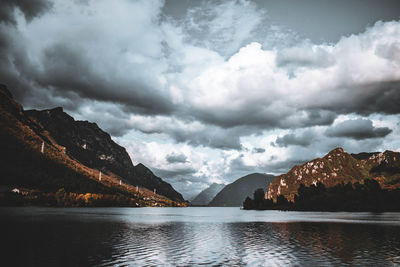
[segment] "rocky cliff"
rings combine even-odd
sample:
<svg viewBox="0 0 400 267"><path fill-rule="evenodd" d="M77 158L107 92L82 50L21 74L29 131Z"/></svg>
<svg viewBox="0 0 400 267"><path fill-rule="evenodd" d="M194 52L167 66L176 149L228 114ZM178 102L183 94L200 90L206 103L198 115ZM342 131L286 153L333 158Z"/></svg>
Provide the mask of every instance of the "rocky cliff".
<svg viewBox="0 0 400 267"><path fill-rule="evenodd" d="M60 108L39 111L35 110L24 111L21 105L14 101L11 94L3 84L0 88L1 120L0 124L2 136L11 140L16 140L30 150L39 151L44 143L45 155L50 155L54 160L71 168L82 170L81 175L97 178L100 170L103 174L103 183L108 176L117 181L122 180L125 184L144 187L150 190L156 189L157 193L176 201L184 201L182 195L175 191L172 186L153 174L148 168L141 164L134 166L126 150L114 142L109 134L100 129L96 124L85 121L76 121ZM13 170L9 167L11 178ZM3 146L7 145L2 141ZM23 153L30 153L29 150ZM18 165L18 161L13 164Z"/></svg>
<svg viewBox="0 0 400 267"><path fill-rule="evenodd" d="M75 121L74 118L65 113L61 107L41 111L33 110L25 111L25 114L33 121L40 125L44 131L47 131L54 140L60 145L64 147L66 154L76 159L84 165L106 172L111 172L125 179L129 177L133 177L133 165L129 156L125 149L114 142L109 134L101 130L96 123L91 123L87 121Z"/></svg>
<svg viewBox="0 0 400 267"><path fill-rule="evenodd" d="M272 199L276 200L277 196L283 195L289 200L293 200L301 183L306 186L315 185L320 182L327 187L332 187L338 184L351 182L352 183L361 181L364 179L374 179L378 180L383 188L396 188L400 186L400 153L391 151L386 151L382 153L363 153L350 155L341 148L336 148L322 158L318 158L308 162L300 166L295 166L287 173L281 175L274 179L267 189L265 196L266 199Z"/></svg>

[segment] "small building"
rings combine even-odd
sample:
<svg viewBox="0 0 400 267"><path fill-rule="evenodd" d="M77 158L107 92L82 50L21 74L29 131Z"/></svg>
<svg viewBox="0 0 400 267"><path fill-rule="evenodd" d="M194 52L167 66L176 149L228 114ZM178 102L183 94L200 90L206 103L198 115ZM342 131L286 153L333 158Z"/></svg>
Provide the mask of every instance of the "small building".
<svg viewBox="0 0 400 267"><path fill-rule="evenodd" d="M10 191L17 194L20 194L20 190L17 188L15 188Z"/></svg>

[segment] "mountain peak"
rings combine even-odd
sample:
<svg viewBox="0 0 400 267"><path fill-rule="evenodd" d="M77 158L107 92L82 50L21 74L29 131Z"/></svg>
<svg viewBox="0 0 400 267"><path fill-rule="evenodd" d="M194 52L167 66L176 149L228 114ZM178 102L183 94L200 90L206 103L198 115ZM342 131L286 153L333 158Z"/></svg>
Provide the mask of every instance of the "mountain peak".
<svg viewBox="0 0 400 267"><path fill-rule="evenodd" d="M2 84L0 84L0 90L1 94L3 94L7 96L8 98L13 99L13 97L11 93L8 89L6 85Z"/></svg>
<svg viewBox="0 0 400 267"><path fill-rule="evenodd" d="M50 112L55 113L64 113L63 107L56 107L54 108L49 110Z"/></svg>
<svg viewBox="0 0 400 267"><path fill-rule="evenodd" d="M212 183L209 187L200 192L197 196L192 199L191 202L194 205L208 205L210 202L225 186L224 184Z"/></svg>
<svg viewBox="0 0 400 267"><path fill-rule="evenodd" d="M144 164L140 163L139 163L134 167L142 170L148 170L148 169Z"/></svg>
<svg viewBox="0 0 400 267"><path fill-rule="evenodd" d="M347 153L343 148L339 147L338 147L334 149L329 152L328 154L333 154L344 153L348 154Z"/></svg>
<svg viewBox="0 0 400 267"><path fill-rule="evenodd" d="M339 147L336 148L332 150L322 158L325 159L326 159L332 162L338 159L344 160L351 156L351 155L346 152L343 148Z"/></svg>
<svg viewBox="0 0 400 267"><path fill-rule="evenodd" d="M142 163L138 163L135 167L134 165L135 173L140 176L145 175L155 176L154 175L154 173L147 167L143 164Z"/></svg>
<svg viewBox="0 0 400 267"><path fill-rule="evenodd" d="M353 183L362 181L364 179L371 179L382 175L386 170L386 173L397 171L400 160L399 153L389 151L382 153L369 153L349 154L342 148L338 147L331 151L322 158L317 158L300 166L296 166L287 173L279 176L272 182L266 191L266 198L275 200L280 195L284 195L288 200L293 200L301 183L307 186L315 185L322 182L326 187L332 187L341 183Z"/></svg>

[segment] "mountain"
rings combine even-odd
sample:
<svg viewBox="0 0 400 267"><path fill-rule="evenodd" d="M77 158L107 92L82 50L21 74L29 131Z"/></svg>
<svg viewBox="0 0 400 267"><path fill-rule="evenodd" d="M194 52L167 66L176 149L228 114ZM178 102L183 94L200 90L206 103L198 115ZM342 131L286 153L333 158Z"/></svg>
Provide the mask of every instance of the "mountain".
<svg viewBox="0 0 400 267"><path fill-rule="evenodd" d="M229 206L236 207L241 206L243 202L247 196L252 196L255 190L259 188L266 188L269 184L276 176L265 174L258 173L254 173L245 176L238 179L234 182L225 186L212 200L209 204L209 206Z"/></svg>
<svg viewBox="0 0 400 267"><path fill-rule="evenodd" d="M42 126L51 136L55 141L66 149L66 153L86 166L106 172L110 172L119 176L122 180L135 186L137 185L142 186L151 190L156 189L156 192L173 200L180 201L184 201L182 195L174 190L172 186L153 174L147 167L142 164L134 166L125 148L117 144L111 139L110 135L99 128L96 123L91 123L87 121L76 121L59 107L52 109L39 111L35 110L26 111L25 113L29 118Z"/></svg>
<svg viewBox="0 0 400 267"><path fill-rule="evenodd" d="M75 192L96 192L109 193L118 192L118 190L113 190L105 185L97 182L93 179L87 179L91 175L90 170L84 168L62 154L60 147L52 143L48 137L39 133L40 127L25 116L22 106L13 100L11 93L7 90L5 86L0 86L0 149L1 153L0 184L8 186L20 186L48 191L55 191L62 187ZM46 154L40 152L42 142L52 145L46 146Z"/></svg>
<svg viewBox="0 0 400 267"><path fill-rule="evenodd" d="M61 106L56 108L41 111L35 110L29 110L24 112L28 118L42 127L43 131L47 131L56 143L64 147L68 156L74 158L86 166L106 172L109 171L121 177L134 177L133 165L129 156L125 149L114 142L109 134L101 130L96 123L91 123L87 121L75 121L73 117L64 112Z"/></svg>
<svg viewBox="0 0 400 267"><path fill-rule="evenodd" d="M0 130L2 158L2 174L1 184L34 188L47 191L54 191L60 188L73 192L92 192L125 193L129 195L136 191L138 185L140 193L163 199L163 196L171 200L180 202L184 201L182 195L175 191L172 186L156 176L142 164L134 165L125 149L114 142L108 133L101 130L96 124L85 121L76 121L60 108L39 111L35 110L25 111L21 105L15 101L5 85L0 85ZM153 189L156 189L157 195L152 194ZM103 178L99 181L100 170Z"/></svg>
<svg viewBox="0 0 400 267"><path fill-rule="evenodd" d="M191 204L194 205L208 205L213 198L225 187L225 184L212 183L208 188L207 188L200 192L195 198L191 200Z"/></svg>
<svg viewBox="0 0 400 267"><path fill-rule="evenodd" d="M276 200L279 195L283 195L289 200L293 201L299 187L302 184L306 186L315 185L319 182L328 188L343 183L351 183L360 182L366 179L374 179L378 181L383 189L400 188L400 153L391 151L369 153L349 154L341 148L336 148L322 158L318 158L308 162L300 166L295 166L287 173L281 175L274 179L267 189L264 198Z"/></svg>

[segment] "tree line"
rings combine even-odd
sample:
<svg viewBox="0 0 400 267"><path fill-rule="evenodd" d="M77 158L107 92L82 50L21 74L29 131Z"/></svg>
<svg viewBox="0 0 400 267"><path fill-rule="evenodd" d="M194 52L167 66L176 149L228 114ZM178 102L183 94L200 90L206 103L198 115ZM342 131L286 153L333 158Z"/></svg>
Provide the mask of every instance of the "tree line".
<svg viewBox="0 0 400 267"><path fill-rule="evenodd" d="M81 193L67 192L63 187L56 192L42 192L38 190L32 190L25 194L10 192L0 193L0 205L5 206L19 206L24 205L47 206L72 207L107 207L111 206L122 207L127 207L146 206L143 200L126 195L120 194L85 193Z"/></svg>
<svg viewBox="0 0 400 267"><path fill-rule="evenodd" d="M388 190L384 190L376 180L366 179L361 182L351 183L340 183L333 187L326 188L324 184L319 183L308 186L301 184L294 198L294 201L290 201L280 194L275 201L263 198L265 194L263 189L258 189L253 193L253 198L247 197L243 203L243 208L249 210L253 209L262 210L282 210L305 211L372 211L376 212L391 211L400 211L400 189Z"/></svg>

